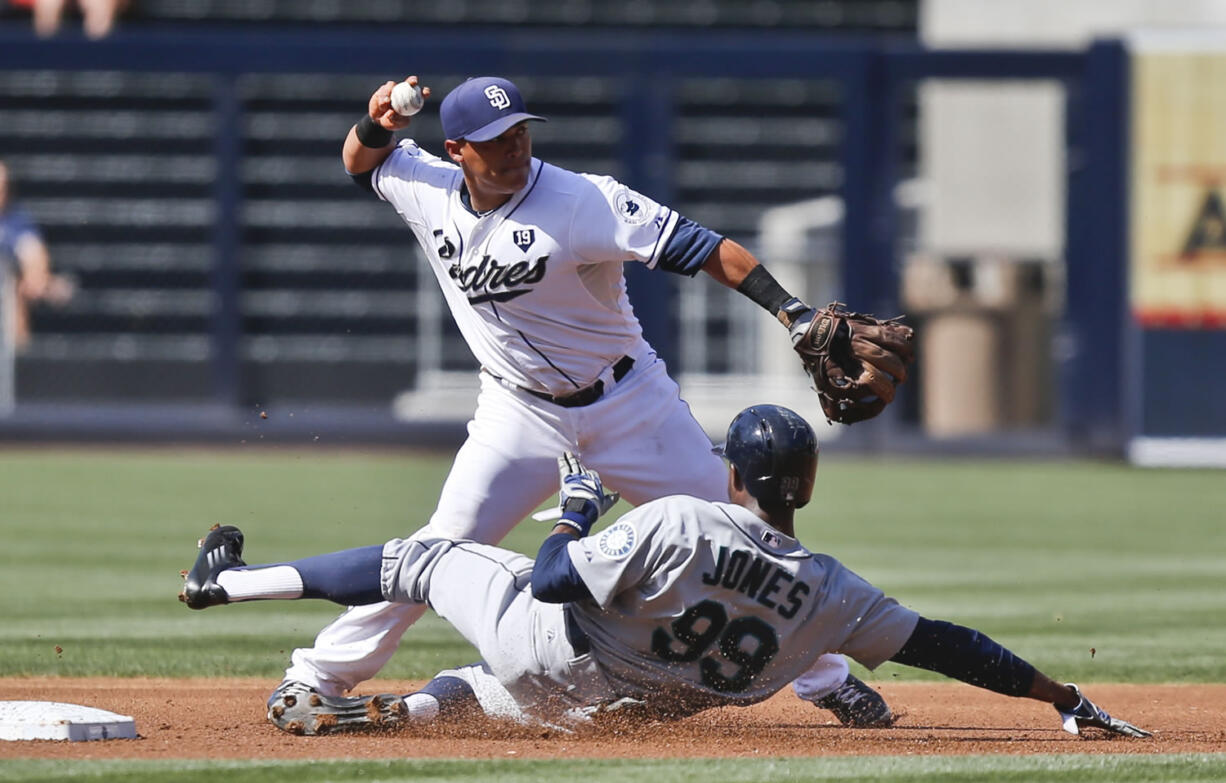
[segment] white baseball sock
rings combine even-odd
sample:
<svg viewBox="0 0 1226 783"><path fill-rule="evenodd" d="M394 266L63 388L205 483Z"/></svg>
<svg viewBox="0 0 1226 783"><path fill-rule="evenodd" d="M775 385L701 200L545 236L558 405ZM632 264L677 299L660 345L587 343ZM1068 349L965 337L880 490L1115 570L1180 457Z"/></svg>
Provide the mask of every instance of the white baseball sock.
<svg viewBox="0 0 1226 783"><path fill-rule="evenodd" d="M217 575L216 582L225 590L230 602L261 599L275 599L290 600L300 598L303 592L303 581L298 571L291 566L283 565L264 568L226 570Z"/></svg>
<svg viewBox="0 0 1226 783"><path fill-rule="evenodd" d="M419 723L427 723L434 720L440 712L440 703L433 695L422 692L416 692L403 697L411 721Z"/></svg>

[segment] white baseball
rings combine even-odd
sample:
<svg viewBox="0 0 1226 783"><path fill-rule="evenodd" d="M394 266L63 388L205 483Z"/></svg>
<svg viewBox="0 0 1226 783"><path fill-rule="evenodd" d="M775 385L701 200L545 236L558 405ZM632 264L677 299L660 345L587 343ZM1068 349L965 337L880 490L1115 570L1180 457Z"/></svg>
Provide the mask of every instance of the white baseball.
<svg viewBox="0 0 1226 783"><path fill-rule="evenodd" d="M395 85L391 93L390 99L392 108L397 114L407 117L418 113L424 105L424 98L420 86L411 85L407 82L402 82Z"/></svg>

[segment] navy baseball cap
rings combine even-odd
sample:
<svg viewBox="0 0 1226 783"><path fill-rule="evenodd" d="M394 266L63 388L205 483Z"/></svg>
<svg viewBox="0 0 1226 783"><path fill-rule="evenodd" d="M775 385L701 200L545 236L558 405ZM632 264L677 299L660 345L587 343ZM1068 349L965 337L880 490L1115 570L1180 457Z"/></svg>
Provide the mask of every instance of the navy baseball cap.
<svg viewBox="0 0 1226 783"><path fill-rule="evenodd" d="M545 118L528 113L523 99L515 85L508 80L497 77L473 77L464 82L450 92L440 105L440 117L445 136L451 140L465 140L478 142L492 140L520 122L527 120L545 120Z"/></svg>

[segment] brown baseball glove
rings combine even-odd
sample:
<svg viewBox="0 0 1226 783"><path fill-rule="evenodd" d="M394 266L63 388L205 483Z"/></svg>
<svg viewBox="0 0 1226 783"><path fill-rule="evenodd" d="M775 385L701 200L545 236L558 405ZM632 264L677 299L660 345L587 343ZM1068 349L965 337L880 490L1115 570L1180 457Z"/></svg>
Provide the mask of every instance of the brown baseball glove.
<svg viewBox="0 0 1226 783"><path fill-rule="evenodd" d="M841 303L833 302L825 307L795 314L789 329L793 345L812 379L828 421L849 424L869 419L877 415L894 399L896 387L907 378L906 365L914 360L913 329L899 322L902 316L883 320L869 315L847 311Z"/></svg>

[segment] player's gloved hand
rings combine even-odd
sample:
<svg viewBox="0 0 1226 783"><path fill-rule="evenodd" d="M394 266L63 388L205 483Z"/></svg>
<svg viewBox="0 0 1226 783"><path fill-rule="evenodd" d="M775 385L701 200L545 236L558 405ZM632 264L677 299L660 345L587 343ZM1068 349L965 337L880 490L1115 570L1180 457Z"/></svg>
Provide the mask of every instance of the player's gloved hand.
<svg viewBox="0 0 1226 783"><path fill-rule="evenodd" d="M776 316L789 328L793 348L799 355L817 393L828 421L849 424L875 417L895 398L896 387L907 379L906 365L914 361L914 330L900 322L900 317L885 319L846 310L840 302L833 302L817 311L798 299L792 299L781 306Z"/></svg>
<svg viewBox="0 0 1226 783"><path fill-rule="evenodd" d="M558 460L560 487L558 508L535 514L534 518L541 520L556 520L558 524L568 525L586 536L599 517L608 511L619 500L619 492L605 492L598 473L583 466L575 454L566 451Z"/></svg>
<svg viewBox="0 0 1226 783"><path fill-rule="evenodd" d="M1074 683L1066 683L1080 698L1079 704L1072 711L1067 711L1057 706L1056 709L1062 719L1064 731L1078 735L1083 728L1097 728L1113 733L1133 737L1151 737L1152 733L1120 719L1114 718L1087 698Z"/></svg>

